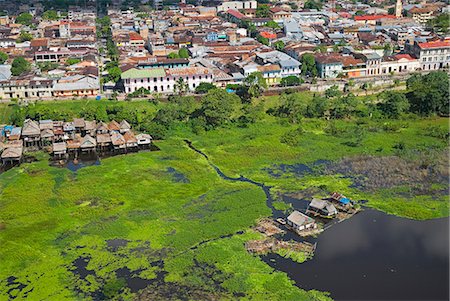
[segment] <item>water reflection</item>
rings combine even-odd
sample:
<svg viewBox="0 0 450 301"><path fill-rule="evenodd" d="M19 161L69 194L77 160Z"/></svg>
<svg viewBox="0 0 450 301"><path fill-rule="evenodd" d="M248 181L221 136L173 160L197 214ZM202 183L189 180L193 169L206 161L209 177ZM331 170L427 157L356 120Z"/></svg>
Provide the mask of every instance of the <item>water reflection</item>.
<svg viewBox="0 0 450 301"><path fill-rule="evenodd" d="M266 256L265 261L272 266L287 273L296 281L298 285L306 289L316 289L331 292L332 297L337 300L448 300L449 282L448 261L449 249L449 218L424 221L416 221L390 216L378 211L368 209L346 221L332 227L317 237L318 244L315 256L312 260L302 264L297 264L276 255Z"/></svg>

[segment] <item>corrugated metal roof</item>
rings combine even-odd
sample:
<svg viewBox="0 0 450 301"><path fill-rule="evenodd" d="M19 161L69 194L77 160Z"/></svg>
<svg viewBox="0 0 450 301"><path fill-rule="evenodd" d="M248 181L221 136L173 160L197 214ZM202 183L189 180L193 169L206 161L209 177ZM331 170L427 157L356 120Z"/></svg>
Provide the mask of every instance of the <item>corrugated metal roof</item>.
<svg viewBox="0 0 450 301"><path fill-rule="evenodd" d="M162 68L141 69L132 68L122 73L122 79L133 79L148 78L161 77L165 77L166 73L164 69Z"/></svg>

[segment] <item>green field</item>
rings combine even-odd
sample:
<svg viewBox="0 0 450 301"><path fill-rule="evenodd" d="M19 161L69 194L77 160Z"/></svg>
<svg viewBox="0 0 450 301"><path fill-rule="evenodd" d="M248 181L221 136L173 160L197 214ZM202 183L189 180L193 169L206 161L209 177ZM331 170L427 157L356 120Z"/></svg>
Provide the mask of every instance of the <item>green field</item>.
<svg viewBox="0 0 450 301"><path fill-rule="evenodd" d="M423 166L432 167L442 177L448 174L447 140L429 135L430 126L448 131L448 118L406 118L395 120L360 118L337 120L334 126L340 130L338 135L327 134L328 121L321 119L304 119L298 144L290 146L280 141L286 133L299 127L265 113L261 120L243 127L230 125L197 134L180 123L169 130L167 139L155 142L160 151L121 155L102 160L101 165L86 167L74 172L64 168L50 167L45 155L38 162L23 164L0 175L0 300L24 300L130 300L139 295L146 300L188 299L195 300L329 300L327 293L303 290L295 286L285 273L275 271L258 258L248 253L244 247L245 242L260 237L251 228L259 218L270 216L263 191L254 185L221 179L204 158L187 147L183 140L188 139L228 176L243 176L273 187L271 191L277 200L274 204L280 210L290 209L280 198L283 194L324 196L338 190L354 200L368 200L367 205L389 213L416 219L425 219L448 216L449 210L446 179L425 176ZM154 116L158 108L165 106L144 101L122 102L67 101L39 103L50 112L63 113L68 119L99 108L121 108L129 114L134 111L136 118ZM361 172L362 178L349 177L345 170L346 159L362 157L374 173L363 174L356 163L351 170ZM132 292L126 282L131 279L141 281L148 287L140 292ZM2 103L0 110L1 121L6 124L13 108ZM363 127L367 132L355 144L354 129L356 125ZM271 97L264 102L266 109L277 105L277 97ZM281 255L303 262L302 254L286 254ZM398 167L391 172L403 176L387 178L392 164ZM324 159L329 169L313 163Z"/></svg>

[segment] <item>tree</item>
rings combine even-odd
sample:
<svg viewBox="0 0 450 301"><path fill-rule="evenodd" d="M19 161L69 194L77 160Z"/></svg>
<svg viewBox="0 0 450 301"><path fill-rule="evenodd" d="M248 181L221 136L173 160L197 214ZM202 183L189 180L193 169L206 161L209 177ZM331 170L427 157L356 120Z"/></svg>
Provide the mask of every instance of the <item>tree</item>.
<svg viewBox="0 0 450 301"><path fill-rule="evenodd" d="M107 69L108 73L108 75L107 80L116 83L120 80L121 76L121 72L122 73L120 68L116 66L112 67Z"/></svg>
<svg viewBox="0 0 450 301"><path fill-rule="evenodd" d="M340 97L342 94L338 87L339 86L333 85L332 87L328 88L325 92L325 97L327 98L331 98Z"/></svg>
<svg viewBox="0 0 450 301"><path fill-rule="evenodd" d="M4 52L1 52L0 50L0 65L5 63L8 59L8 55Z"/></svg>
<svg viewBox="0 0 450 301"><path fill-rule="evenodd" d="M384 116L391 118L398 118L402 114L408 110L410 106L408 101L404 93L397 92L391 91L387 91L382 94L382 102L378 103L377 106Z"/></svg>
<svg viewBox="0 0 450 301"><path fill-rule="evenodd" d="M21 57L18 57L13 60L11 70L12 75L17 76L19 76L31 70L31 65L25 58Z"/></svg>
<svg viewBox="0 0 450 301"><path fill-rule="evenodd" d="M260 42L260 43L268 46L270 42L269 39L264 37L260 35L257 36L257 41Z"/></svg>
<svg viewBox="0 0 450 301"><path fill-rule="evenodd" d="M324 117L329 109L329 101L327 98L315 95L311 101L308 105L306 111L306 116L310 118L317 118Z"/></svg>
<svg viewBox="0 0 450 301"><path fill-rule="evenodd" d="M31 41L33 39L33 35L30 33L23 31L21 31L21 32L18 39L17 40L18 43L21 43L27 41Z"/></svg>
<svg viewBox="0 0 450 301"><path fill-rule="evenodd" d="M304 5L304 9L310 9L321 10L322 6L323 5L319 2L316 2L312 0L307 0L309 1L306 1Z"/></svg>
<svg viewBox="0 0 450 301"><path fill-rule="evenodd" d="M45 11L42 15L42 19L47 20L59 20L59 18L58 13L54 10L49 10Z"/></svg>
<svg viewBox="0 0 450 301"><path fill-rule="evenodd" d="M444 35L448 34L450 29L450 14L446 13L444 13L437 16L437 17L430 20L429 19L428 26L435 32Z"/></svg>
<svg viewBox="0 0 450 301"><path fill-rule="evenodd" d="M426 115L441 114L448 115L449 101L449 77L447 73L443 71L434 71L424 75L420 75L418 74L414 75L407 80L407 88L409 91L406 95L411 107L411 111L418 114L428 116Z"/></svg>
<svg viewBox="0 0 450 301"><path fill-rule="evenodd" d="M333 99L333 100L330 104L330 114L332 118L336 119L343 118L347 118L351 116L354 111L356 111L356 108L358 104L358 102L355 96L351 93L348 94L348 95Z"/></svg>
<svg viewBox="0 0 450 301"><path fill-rule="evenodd" d="M77 58L68 58L66 61L66 65L70 66L71 65L77 64L77 63L81 62L81 60Z"/></svg>
<svg viewBox="0 0 450 301"><path fill-rule="evenodd" d="M15 21L15 23L21 24L27 26L31 25L33 20L33 16L29 13L22 13L18 15Z"/></svg>
<svg viewBox="0 0 450 301"><path fill-rule="evenodd" d="M180 48L178 52L179 59L180 58L189 58L189 54L187 49L185 48Z"/></svg>
<svg viewBox="0 0 450 301"><path fill-rule="evenodd" d="M281 105L273 110L269 110L270 114L283 118L287 118L289 123L298 124L301 120L306 111L307 107L307 101L302 95L297 93L291 94L284 94L280 97Z"/></svg>
<svg viewBox="0 0 450 301"><path fill-rule="evenodd" d="M224 89L213 89L208 92L206 96L202 98L202 101L200 109L200 117L204 118L206 122L206 126L209 128L215 128L223 125L231 121L232 117L238 112L238 106L240 103L239 97L234 94L227 93Z"/></svg>
<svg viewBox="0 0 450 301"><path fill-rule="evenodd" d="M290 86L297 86L301 84L301 79L299 77L291 75L292 76L289 76L282 78L280 84L285 87Z"/></svg>
<svg viewBox="0 0 450 301"><path fill-rule="evenodd" d="M174 92L180 94L178 95L183 95L189 91L189 87L187 83L185 83L184 79L180 77L175 83L174 86Z"/></svg>
<svg viewBox="0 0 450 301"><path fill-rule="evenodd" d="M173 59L180 58L179 54L176 52L172 52L167 55L167 56L169 59Z"/></svg>
<svg viewBox="0 0 450 301"><path fill-rule="evenodd" d="M269 5L265 4L260 4L257 6L256 13L256 17L261 18L265 18L269 17L270 13L270 10Z"/></svg>
<svg viewBox="0 0 450 301"><path fill-rule="evenodd" d="M318 73L314 56L311 54L307 53L307 54L302 55L301 60L302 65L301 66L302 74L312 77L317 77Z"/></svg>
<svg viewBox="0 0 450 301"><path fill-rule="evenodd" d="M273 45L276 50L281 51L284 49L285 45L285 43L281 40L278 41L273 44Z"/></svg>
<svg viewBox="0 0 450 301"><path fill-rule="evenodd" d="M254 72L250 74L245 78L243 83L250 97L259 97L262 93L267 87L267 84L261 72Z"/></svg>
<svg viewBox="0 0 450 301"><path fill-rule="evenodd" d="M195 88L195 92L198 93L207 93L209 90L217 88L216 87L214 84L206 82L202 82Z"/></svg>
<svg viewBox="0 0 450 301"><path fill-rule="evenodd" d="M272 20L268 21L265 25L267 27L274 29L279 29L280 27L278 23Z"/></svg>

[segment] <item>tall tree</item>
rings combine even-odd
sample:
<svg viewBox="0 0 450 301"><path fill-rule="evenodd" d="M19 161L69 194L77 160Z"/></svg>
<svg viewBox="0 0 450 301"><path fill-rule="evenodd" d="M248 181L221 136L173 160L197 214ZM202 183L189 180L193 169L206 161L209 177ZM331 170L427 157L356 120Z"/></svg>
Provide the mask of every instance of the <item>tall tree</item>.
<svg viewBox="0 0 450 301"><path fill-rule="evenodd" d="M33 20L33 16L29 13L22 13L18 15L15 21L16 23L28 26L31 25Z"/></svg>
<svg viewBox="0 0 450 301"><path fill-rule="evenodd" d="M17 57L13 60L11 70L12 75L17 76L19 76L31 70L31 66L29 62L25 59L22 57Z"/></svg>
<svg viewBox="0 0 450 301"><path fill-rule="evenodd" d="M248 94L252 97L259 97L266 88L267 90L267 84L261 72L253 72L246 77L243 82Z"/></svg>
<svg viewBox="0 0 450 301"><path fill-rule="evenodd" d="M313 55L309 53L302 55L301 60L301 66L302 74L306 76L317 77L318 73L318 71L316 65L315 59Z"/></svg>
<svg viewBox="0 0 450 301"><path fill-rule="evenodd" d="M387 91L381 94L382 101L376 105L385 117L392 118L398 118L402 114L408 110L410 106L408 101L404 93L397 92L393 91Z"/></svg>

